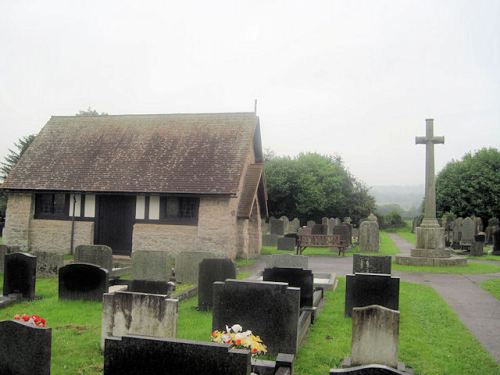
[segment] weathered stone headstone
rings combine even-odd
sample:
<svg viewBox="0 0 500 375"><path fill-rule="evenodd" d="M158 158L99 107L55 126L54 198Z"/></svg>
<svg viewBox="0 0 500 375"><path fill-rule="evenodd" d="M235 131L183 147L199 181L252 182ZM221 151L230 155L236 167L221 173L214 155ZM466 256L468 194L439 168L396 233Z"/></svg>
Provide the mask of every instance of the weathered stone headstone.
<svg viewBox="0 0 500 375"><path fill-rule="evenodd" d="M493 234L493 249L491 254L494 255L500 255L500 229L497 229Z"/></svg>
<svg viewBox="0 0 500 375"><path fill-rule="evenodd" d="M473 256L480 256L484 255L484 250L485 238L485 234L483 233L479 233L474 236L474 240L471 247L470 255Z"/></svg>
<svg viewBox="0 0 500 375"><path fill-rule="evenodd" d="M290 221L289 221L288 217L284 216L282 216L281 215L280 220L284 222L283 223L284 234L289 233L289 225Z"/></svg>
<svg viewBox="0 0 500 375"><path fill-rule="evenodd" d="M287 254L274 254L266 257L266 268L281 267L290 268L294 267L297 268L308 269L308 262L309 258L307 256Z"/></svg>
<svg viewBox="0 0 500 375"><path fill-rule="evenodd" d="M479 234L477 233L483 232L483 222L481 218L482 217L474 217L475 230L475 234Z"/></svg>
<svg viewBox="0 0 500 375"><path fill-rule="evenodd" d="M85 300L102 301L103 294L108 292L109 284L109 278L108 271L105 269L93 264L83 263L74 263L61 267L59 270L59 299L78 299Z"/></svg>
<svg viewBox="0 0 500 375"><path fill-rule="evenodd" d="M173 256L167 252L163 251L143 250L133 251L131 256L132 260L132 275L134 280L165 281L169 281L171 274L171 270L175 263Z"/></svg>
<svg viewBox="0 0 500 375"><path fill-rule="evenodd" d="M330 218L329 220L328 218L328 222L327 233L328 235L332 235L333 233L333 229L336 224L336 219L332 218Z"/></svg>
<svg viewBox="0 0 500 375"><path fill-rule="evenodd" d="M311 228L316 224L315 221L311 220L308 220L306 224L306 226Z"/></svg>
<svg viewBox="0 0 500 375"><path fill-rule="evenodd" d="M74 257L74 263L88 263L96 265L105 269L109 272L111 272L113 267L112 250L111 248L105 245L80 245L75 248Z"/></svg>
<svg viewBox="0 0 500 375"><path fill-rule="evenodd" d="M33 253L37 258L37 275L50 276L54 276L58 274L58 269L64 265L64 255L58 253L37 251Z"/></svg>
<svg viewBox="0 0 500 375"><path fill-rule="evenodd" d="M345 316L351 316L353 307L362 307L372 305L380 305L395 310L399 310L399 295L400 277L393 277L389 275L381 274L358 273L354 275L350 274L346 275Z"/></svg>
<svg viewBox="0 0 500 375"><path fill-rule="evenodd" d="M178 310L178 299L170 299L165 295L139 293L123 291L113 293L104 293L103 298L102 331L101 336L101 348L104 348L104 342L105 338L114 337L121 337L127 335L132 335L162 338L176 338L176 333Z"/></svg>
<svg viewBox="0 0 500 375"><path fill-rule="evenodd" d="M360 273L389 274L391 274L391 263L392 259L391 256L373 256L367 255L353 254L353 274Z"/></svg>
<svg viewBox="0 0 500 375"><path fill-rule="evenodd" d="M314 277L312 271L299 268L294 268L274 267L264 269L263 274L263 281L278 282L282 282L286 283L290 286L300 288L300 307L313 307L313 299L314 287L313 289Z"/></svg>
<svg viewBox="0 0 500 375"><path fill-rule="evenodd" d="M198 297L198 309L203 311L212 309L213 299L213 283L217 281L224 281L227 279L236 279L236 268L234 262L230 259L203 259L199 265Z"/></svg>
<svg viewBox="0 0 500 375"><path fill-rule="evenodd" d="M342 224L334 226L332 230L332 234L341 236L340 237L341 241L344 241L345 244L349 246L351 243L351 238L350 240L351 235L350 228L348 224L342 223Z"/></svg>
<svg viewBox="0 0 500 375"><path fill-rule="evenodd" d="M6 320L0 322L0 374L4 375L50 375L51 359L51 328L44 328L31 326L17 321Z"/></svg>
<svg viewBox="0 0 500 375"><path fill-rule="evenodd" d="M360 251L365 252L379 252L379 227L377 221L363 221L360 226L359 231L359 241Z"/></svg>
<svg viewBox="0 0 500 375"><path fill-rule="evenodd" d="M216 253L200 251L185 251L180 253L176 257L175 266L177 281L183 283L189 283L197 285L198 279L199 265L203 259L212 258L223 258L223 255Z"/></svg>
<svg viewBox="0 0 500 375"><path fill-rule="evenodd" d="M299 228L300 228L300 220L298 218L294 218L289 224L289 232L292 233L296 233Z"/></svg>
<svg viewBox="0 0 500 375"><path fill-rule="evenodd" d="M5 254L4 261L5 262L4 269L3 295L7 296L10 294L21 294L23 298L31 300L35 298L36 271L37 257L30 254L18 252L18 253Z"/></svg>
<svg viewBox="0 0 500 375"><path fill-rule="evenodd" d="M285 224L283 220L279 219L275 219L271 218L269 222L270 226L270 230L271 234L281 235L279 236L281 236L285 234Z"/></svg>
<svg viewBox="0 0 500 375"><path fill-rule="evenodd" d="M280 237L282 238L278 238L277 245L277 250L284 250L288 251L293 250L295 249L296 241L296 239L292 237Z"/></svg>
<svg viewBox="0 0 500 375"><path fill-rule="evenodd" d="M378 218L372 213L370 213L367 218L368 221L371 221L378 222Z"/></svg>
<svg viewBox="0 0 500 375"><path fill-rule="evenodd" d="M263 235L271 233L270 232L270 228L269 223L264 220L262 220L261 223L261 231Z"/></svg>
<svg viewBox="0 0 500 375"><path fill-rule="evenodd" d="M400 313L398 311L375 305L353 309L352 318L352 365L356 366L359 365L380 364L396 368L398 367L399 337L399 331Z"/></svg>
<svg viewBox="0 0 500 375"><path fill-rule="evenodd" d="M267 246L276 247L277 245L278 238L280 238L281 237L275 234L266 234L262 236L262 244L263 246Z"/></svg>
<svg viewBox="0 0 500 375"><path fill-rule="evenodd" d="M104 375L172 374L183 375L203 374L208 375L250 375L251 357L249 350L235 349L230 349L227 345L178 339L149 339L145 337L125 336L120 339L116 338L106 339L104 354Z"/></svg>
<svg viewBox="0 0 500 375"><path fill-rule="evenodd" d="M295 354L298 350L299 332L298 324L300 311L300 288L289 287L286 283L255 282L246 281L228 280L224 282L214 282L214 300L212 330L224 330L227 325L239 324L245 329L249 329L256 335L260 336L268 348L269 354L274 354L279 352Z"/></svg>
<svg viewBox="0 0 500 375"><path fill-rule="evenodd" d="M460 244L463 247L471 247L473 240L474 242L475 226L474 221L469 217L467 217L463 220L462 227L462 233L461 237Z"/></svg>
<svg viewBox="0 0 500 375"><path fill-rule="evenodd" d="M459 248L462 235L462 229L463 219L460 217L454 220L453 237L452 246L455 248Z"/></svg>

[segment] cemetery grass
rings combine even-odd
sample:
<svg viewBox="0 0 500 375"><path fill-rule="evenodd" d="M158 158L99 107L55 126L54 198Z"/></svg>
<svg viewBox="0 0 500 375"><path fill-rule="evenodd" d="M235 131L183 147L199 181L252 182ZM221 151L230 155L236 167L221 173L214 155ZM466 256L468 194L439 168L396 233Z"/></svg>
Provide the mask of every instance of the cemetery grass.
<svg viewBox="0 0 500 375"><path fill-rule="evenodd" d="M485 290L499 300L500 300L500 278L496 278L498 279L492 279L484 281L480 284L481 288Z"/></svg>

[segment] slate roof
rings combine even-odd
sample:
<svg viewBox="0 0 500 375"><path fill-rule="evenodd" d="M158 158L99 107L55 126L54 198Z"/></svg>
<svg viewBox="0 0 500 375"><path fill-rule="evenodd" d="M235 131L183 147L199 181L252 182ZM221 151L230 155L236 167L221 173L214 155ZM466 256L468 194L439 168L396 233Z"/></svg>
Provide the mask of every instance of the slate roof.
<svg viewBox="0 0 500 375"><path fill-rule="evenodd" d="M247 171L245 177L243 191L242 191L238 209L238 217L248 218L251 216L251 212L254 200L257 196L257 192L263 171L263 164L253 164L248 166Z"/></svg>
<svg viewBox="0 0 500 375"><path fill-rule="evenodd" d="M177 193L208 194L237 194L239 182L246 158L252 147L257 155L262 155L258 117L253 113L222 113L214 114L117 115L97 116L53 116L44 127L3 184L2 188L13 190L40 190L63 191Z"/></svg>

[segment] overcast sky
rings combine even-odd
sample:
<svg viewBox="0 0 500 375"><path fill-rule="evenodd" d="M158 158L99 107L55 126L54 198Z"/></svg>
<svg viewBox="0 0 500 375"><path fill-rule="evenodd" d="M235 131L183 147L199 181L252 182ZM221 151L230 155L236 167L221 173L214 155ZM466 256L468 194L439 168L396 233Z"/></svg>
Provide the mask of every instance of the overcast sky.
<svg viewBox="0 0 500 375"><path fill-rule="evenodd" d="M402 185L423 184L425 147L415 144L414 136L425 134L425 118L435 118L435 134L445 136L445 144L436 146L436 165L437 171L452 159L486 146L500 148L500 0L332 1L235 1L102 1L28 1L0 0L0 159L19 137L39 131L52 115L72 115L88 106L110 114L253 111L253 101L257 97L264 147L288 156L309 151L340 155L351 172L369 185Z"/></svg>

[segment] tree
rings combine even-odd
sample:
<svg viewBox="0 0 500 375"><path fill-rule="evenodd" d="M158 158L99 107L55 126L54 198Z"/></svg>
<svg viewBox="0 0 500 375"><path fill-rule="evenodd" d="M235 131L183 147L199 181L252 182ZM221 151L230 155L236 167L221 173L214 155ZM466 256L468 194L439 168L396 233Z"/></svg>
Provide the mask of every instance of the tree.
<svg viewBox="0 0 500 375"><path fill-rule="evenodd" d="M15 143L14 142L15 149L8 149L9 152L2 163L0 163L0 179L5 180L10 172L14 167L32 142L36 136L34 134L22 137ZM4 192L0 190L0 217L4 217L7 203L7 196Z"/></svg>
<svg viewBox="0 0 500 375"><path fill-rule="evenodd" d="M451 160L438 175L436 182L436 192L437 212L440 217L445 211L462 217L474 215L481 217L485 223L490 217L500 217L500 153L498 149L492 148L483 148L473 154L468 152L460 161Z"/></svg>
<svg viewBox="0 0 500 375"><path fill-rule="evenodd" d="M100 114L89 106L87 110L81 110L75 115L78 116L99 116L108 115L107 113L103 112L100 113Z"/></svg>
<svg viewBox="0 0 500 375"><path fill-rule="evenodd" d="M344 166L340 157L336 156L321 155L316 153L303 153L294 158L286 157L276 157L273 153L268 151L265 163L265 168L268 196L269 211L272 216L279 216L298 217L305 220L320 220L322 216L331 217L341 217L350 216L355 222L362 217L366 217L374 208L374 198L368 194L368 188L350 174Z"/></svg>

